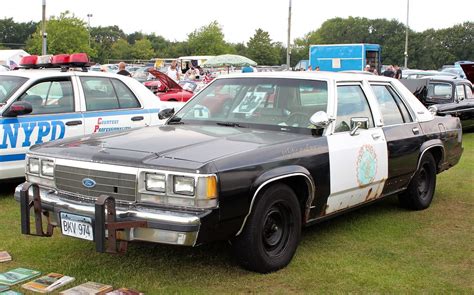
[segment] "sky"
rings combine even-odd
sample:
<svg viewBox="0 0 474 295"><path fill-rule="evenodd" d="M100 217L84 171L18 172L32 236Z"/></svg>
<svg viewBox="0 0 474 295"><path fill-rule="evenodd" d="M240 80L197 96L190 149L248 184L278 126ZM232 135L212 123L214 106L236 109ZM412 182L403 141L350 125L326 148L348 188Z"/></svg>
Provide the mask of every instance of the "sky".
<svg viewBox="0 0 474 295"><path fill-rule="evenodd" d="M90 26L107 26L116 25L128 34L138 31L160 35L171 41L185 41L189 33L215 20L221 25L226 41L234 43L247 42L254 34L256 29L260 28L268 32L273 41L287 43L288 13L290 1L292 5L291 39L302 37L308 32L318 29L324 21L336 17L346 18L350 16L357 17L395 19L406 24L407 14L407 0L333 0L325 1L311 0L238 0L234 1L224 0L174 0L168 1L149 0L2 0L0 18L12 18L17 22L40 21L42 16L42 1L46 1L46 17L56 16L67 10L87 22L91 13ZM431 28L435 29L446 28L467 21L474 21L474 0L452 0L448 1L430 0L411 0L409 8L409 25L412 30L420 32Z"/></svg>

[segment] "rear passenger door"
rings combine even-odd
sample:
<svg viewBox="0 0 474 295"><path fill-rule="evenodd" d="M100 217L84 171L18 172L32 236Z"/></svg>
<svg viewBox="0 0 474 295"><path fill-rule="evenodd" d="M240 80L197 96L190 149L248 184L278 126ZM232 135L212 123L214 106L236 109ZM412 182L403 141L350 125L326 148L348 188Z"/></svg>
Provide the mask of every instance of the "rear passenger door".
<svg viewBox="0 0 474 295"><path fill-rule="evenodd" d="M118 79L109 77L96 77L82 76L80 79L84 97L84 102L83 109L85 109L84 118L85 116L85 132L86 134L125 130L150 125L150 115L148 111L144 109L134 94L125 83Z"/></svg>
<svg viewBox="0 0 474 295"><path fill-rule="evenodd" d="M389 83L371 83L371 87L377 100L382 117L383 123L383 131L387 142L388 154L388 175L383 194L390 194L405 188L408 184L412 175L417 168L417 163L421 145L423 142L421 128L418 122L414 122L413 117L402 98Z"/></svg>

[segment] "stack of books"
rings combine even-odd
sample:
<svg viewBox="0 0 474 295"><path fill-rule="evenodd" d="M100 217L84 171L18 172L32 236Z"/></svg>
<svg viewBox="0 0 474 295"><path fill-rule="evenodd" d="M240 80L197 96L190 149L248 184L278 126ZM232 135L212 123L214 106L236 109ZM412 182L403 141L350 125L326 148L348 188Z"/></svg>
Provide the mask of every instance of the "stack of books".
<svg viewBox="0 0 474 295"><path fill-rule="evenodd" d="M12 259L12 258L8 252L6 251L0 251L0 262L4 262L11 261Z"/></svg>
<svg viewBox="0 0 474 295"><path fill-rule="evenodd" d="M107 293L108 292L113 290L113 286L94 282L87 282L85 283L77 286L67 290L60 292L61 295L103 295Z"/></svg>
<svg viewBox="0 0 474 295"><path fill-rule="evenodd" d="M38 278L22 285L22 288L36 292L43 293L47 293L59 288L73 281L75 278L56 273L50 273L50 274Z"/></svg>

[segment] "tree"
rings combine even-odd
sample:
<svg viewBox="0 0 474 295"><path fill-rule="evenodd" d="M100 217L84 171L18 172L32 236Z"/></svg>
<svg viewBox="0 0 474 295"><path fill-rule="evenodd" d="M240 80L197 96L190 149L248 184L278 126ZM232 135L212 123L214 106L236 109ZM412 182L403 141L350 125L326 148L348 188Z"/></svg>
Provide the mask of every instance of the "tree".
<svg viewBox="0 0 474 295"><path fill-rule="evenodd" d="M36 29L37 23L33 22L22 23L18 23L14 22L12 18L6 18L0 21L0 44L4 45L7 48L23 48L25 45L28 38L34 33Z"/></svg>
<svg viewBox="0 0 474 295"><path fill-rule="evenodd" d="M69 14L69 11L65 11L58 17L51 17L47 22L46 28L47 34L47 48L48 54L55 54L81 52L85 52L94 57L95 53L89 45L89 33L84 21L74 16ZM41 54L42 47L41 24L38 24L36 31L27 42L27 50L33 54Z"/></svg>
<svg viewBox="0 0 474 295"><path fill-rule="evenodd" d="M132 58L137 59L151 59L154 55L154 51L151 42L147 39L136 40L135 44L132 45L131 50L131 54Z"/></svg>
<svg viewBox="0 0 474 295"><path fill-rule="evenodd" d="M112 59L123 60L129 59L131 56L132 47L131 46L127 41L126 39L119 39L112 45L111 52L111 57Z"/></svg>
<svg viewBox="0 0 474 295"><path fill-rule="evenodd" d="M120 39L126 38L126 34L117 26L112 26L102 27L100 26L91 28L91 35L92 45L93 49L97 52L96 59L97 62L103 63L112 57L112 53L111 51L112 45Z"/></svg>
<svg viewBox="0 0 474 295"><path fill-rule="evenodd" d="M195 55L217 55L234 52L231 48L224 40L224 35L220 26L217 21L213 21L208 25L200 28L194 31L188 35L188 41L187 39L188 47L193 50L188 54Z"/></svg>
<svg viewBox="0 0 474 295"><path fill-rule="evenodd" d="M269 33L259 28L255 32L254 36L250 38L247 44L247 51L248 57L252 59L260 65L274 65L278 63L279 59L279 53L273 45Z"/></svg>

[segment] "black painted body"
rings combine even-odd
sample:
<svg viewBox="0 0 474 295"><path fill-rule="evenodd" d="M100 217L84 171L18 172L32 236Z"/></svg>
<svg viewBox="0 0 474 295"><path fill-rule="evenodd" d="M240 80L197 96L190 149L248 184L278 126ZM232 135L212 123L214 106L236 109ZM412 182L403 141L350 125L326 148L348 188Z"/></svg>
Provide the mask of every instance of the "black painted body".
<svg viewBox="0 0 474 295"><path fill-rule="evenodd" d="M457 79L437 77L429 77L431 78L415 79L407 79L399 80L426 106L435 106L438 110L437 114L443 116L449 115L459 117L462 123L462 129L469 129L474 127L474 99L468 98L461 100L457 100L456 89L456 85L465 85L473 90L472 84L470 81L463 79ZM428 92L427 88L430 83L446 83L452 85L451 99L440 99L428 97Z"/></svg>
<svg viewBox="0 0 474 295"><path fill-rule="evenodd" d="M159 127L150 127L115 133L92 135L86 138L73 138L33 147L31 151L33 154L92 162L113 164L125 166L198 173L214 173L218 176L219 192L219 207L212 210L202 210L199 214L202 223L198 238L198 244L211 241L231 238L239 231L250 208L251 201L257 190L262 184L279 176L294 174L299 175L282 180L291 185L299 197L304 218L303 223L322 220L326 217L324 212L330 192L330 169L328 145L326 137L312 134L249 128L225 127L212 125L166 125ZM439 163L439 172L457 163L462 152L459 119L447 117L439 117L432 122L407 124L384 128L388 146L388 183L382 195L388 195L405 188L417 168L417 164L423 150L437 144L443 145L445 154ZM308 202L308 188L305 177L300 175L305 175L314 182L315 189L314 194L309 196L313 200ZM419 128L419 133L413 134L413 128Z"/></svg>

